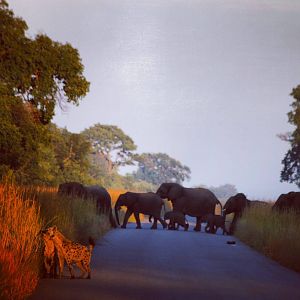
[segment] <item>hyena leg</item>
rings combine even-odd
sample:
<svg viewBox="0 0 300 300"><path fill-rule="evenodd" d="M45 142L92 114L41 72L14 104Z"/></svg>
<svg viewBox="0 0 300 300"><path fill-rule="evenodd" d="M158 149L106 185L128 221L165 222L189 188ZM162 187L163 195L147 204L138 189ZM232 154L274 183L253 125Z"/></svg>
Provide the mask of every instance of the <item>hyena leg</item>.
<svg viewBox="0 0 300 300"><path fill-rule="evenodd" d="M76 263L78 267L81 271L81 278L84 278L85 273L89 272L87 271L83 261L80 261Z"/></svg>
<svg viewBox="0 0 300 300"><path fill-rule="evenodd" d="M91 272L90 265L88 261L84 261L83 263L84 269L85 267L87 274L88 272L88 276L85 278L90 279L91 277Z"/></svg>
<svg viewBox="0 0 300 300"><path fill-rule="evenodd" d="M59 259L59 278L61 278L63 274L64 261L64 257L60 256L59 255L58 261Z"/></svg>
<svg viewBox="0 0 300 300"><path fill-rule="evenodd" d="M75 278L75 276L73 270L72 261L68 259L66 259L66 260L70 274L71 274L71 279Z"/></svg>
<svg viewBox="0 0 300 300"><path fill-rule="evenodd" d="M44 264L45 262L46 273L49 274L50 274L51 265L49 264L52 262L49 262L50 260L47 256L47 258L45 258Z"/></svg>
<svg viewBox="0 0 300 300"><path fill-rule="evenodd" d="M46 256L44 258L44 264L46 271L46 275L50 275L51 265L51 258L50 258Z"/></svg>

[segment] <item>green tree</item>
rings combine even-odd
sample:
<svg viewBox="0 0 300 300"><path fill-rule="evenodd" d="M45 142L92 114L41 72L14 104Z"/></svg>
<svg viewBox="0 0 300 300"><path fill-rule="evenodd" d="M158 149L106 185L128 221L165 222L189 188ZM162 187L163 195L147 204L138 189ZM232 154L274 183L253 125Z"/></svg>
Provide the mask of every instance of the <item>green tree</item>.
<svg viewBox="0 0 300 300"><path fill-rule="evenodd" d="M300 85L293 89L291 95L294 99L291 105L292 109L288 114L288 119L289 123L295 126L295 128L293 132L278 136L282 139L290 143L290 148L287 152L283 160L282 159L283 168L281 172L281 181L285 181L291 183L295 183L300 188Z"/></svg>
<svg viewBox="0 0 300 300"><path fill-rule="evenodd" d="M135 178L141 180L146 181L155 185L158 185L164 182L174 182L181 183L185 180L190 178L191 171L188 166L182 165L179 161L172 158L166 154L162 153L143 153L143 154L135 156L135 159L138 163L138 170L135 172L133 174Z"/></svg>
<svg viewBox="0 0 300 300"><path fill-rule="evenodd" d="M99 169L104 168L106 169L108 174L111 174L119 168L117 167L133 164L133 152L136 148L136 146L131 138L127 135L119 128L117 126L109 125L102 125L98 123L84 130L82 133L91 143L92 147L92 153L94 162L98 161Z"/></svg>
<svg viewBox="0 0 300 300"><path fill-rule="evenodd" d="M88 92L89 84L83 75L83 67L77 50L73 48L70 44L63 44L53 41L45 35L38 35L33 39L27 37L25 33L28 28L25 21L14 16L13 12L9 9L6 1L0 0L0 82L1 80L0 92L2 95L16 96L21 98L24 103L28 103L32 106L32 110L43 124L49 123L54 114L55 105L58 103L62 105L67 102L78 104L80 99Z"/></svg>
<svg viewBox="0 0 300 300"><path fill-rule="evenodd" d="M38 154L39 148L39 144L43 139L43 129L41 125L34 120L30 112L19 98L15 97L2 96L0 103L0 163L2 174L7 170L19 171L20 174L23 174L23 178L27 174Z"/></svg>
<svg viewBox="0 0 300 300"><path fill-rule="evenodd" d="M14 172L18 181L24 183L52 183L58 180L61 173L56 154L52 146L51 133L49 129L51 120L54 114L56 104L63 105L66 101L78 105L80 99L88 92L89 84L83 76L83 67L77 50L69 44L62 44L53 41L45 35L39 35L32 39L26 36L27 25L25 21L15 16L13 12L9 9L6 1L0 0L0 154L0 176L9 170Z"/></svg>
<svg viewBox="0 0 300 300"><path fill-rule="evenodd" d="M92 179L89 174L90 165L89 156L91 149L91 145L82 134L71 133L66 129L61 129L52 124L51 129L51 144L55 157L57 167L59 171L57 175L60 182L73 181L79 181L83 183L91 183Z"/></svg>

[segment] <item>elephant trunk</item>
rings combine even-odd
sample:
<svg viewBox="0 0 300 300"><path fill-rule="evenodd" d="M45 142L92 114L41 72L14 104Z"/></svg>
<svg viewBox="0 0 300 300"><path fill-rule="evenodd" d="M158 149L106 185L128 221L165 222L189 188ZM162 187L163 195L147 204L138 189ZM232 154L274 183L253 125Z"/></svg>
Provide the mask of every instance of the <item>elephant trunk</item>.
<svg viewBox="0 0 300 300"><path fill-rule="evenodd" d="M118 225L120 225L119 218L118 210L119 211L120 210L120 206L117 200L117 203L115 205L115 214Z"/></svg>

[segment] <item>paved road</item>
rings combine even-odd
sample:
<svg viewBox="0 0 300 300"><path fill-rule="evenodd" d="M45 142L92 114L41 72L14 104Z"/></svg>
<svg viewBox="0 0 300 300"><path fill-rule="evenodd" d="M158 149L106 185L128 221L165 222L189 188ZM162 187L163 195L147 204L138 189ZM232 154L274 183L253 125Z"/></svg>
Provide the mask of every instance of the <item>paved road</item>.
<svg viewBox="0 0 300 300"><path fill-rule="evenodd" d="M62 299L66 300L89 299L107 299L111 300L118 299L167 300L171 299L178 300L241 299L268 299L272 300L281 299L289 300L300 299L300 275L283 267L252 250L237 240L235 247L225 242L233 237L195 232L156 230L150 230L148 223L142 226L146 229L136 230L132 223L128 229L117 229L109 232L95 247L92 260L92 280L73 279L42 279L37 291L31 299L46 300Z"/></svg>

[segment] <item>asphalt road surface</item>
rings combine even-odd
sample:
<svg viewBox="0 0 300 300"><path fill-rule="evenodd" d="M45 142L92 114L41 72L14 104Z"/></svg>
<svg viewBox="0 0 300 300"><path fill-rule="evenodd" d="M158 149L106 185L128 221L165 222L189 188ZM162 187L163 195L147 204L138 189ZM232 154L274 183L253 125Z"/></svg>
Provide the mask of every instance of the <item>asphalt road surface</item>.
<svg viewBox="0 0 300 300"><path fill-rule="evenodd" d="M91 300L96 299L161 300L206 299L252 299L283 299L287 300L300 299L300 274L287 269L251 249L234 238L219 234L213 235L202 232L185 231L149 230L149 224L143 224L143 229L137 231L134 224L130 224L127 229L118 229L110 231L104 238L98 242L94 250L92 260L92 279L41 279L36 293L30 299L45 300L63 299L68 300L87 299ZM236 245L228 245L227 240L236 240ZM68 271L65 269L65 275L69 277Z"/></svg>

